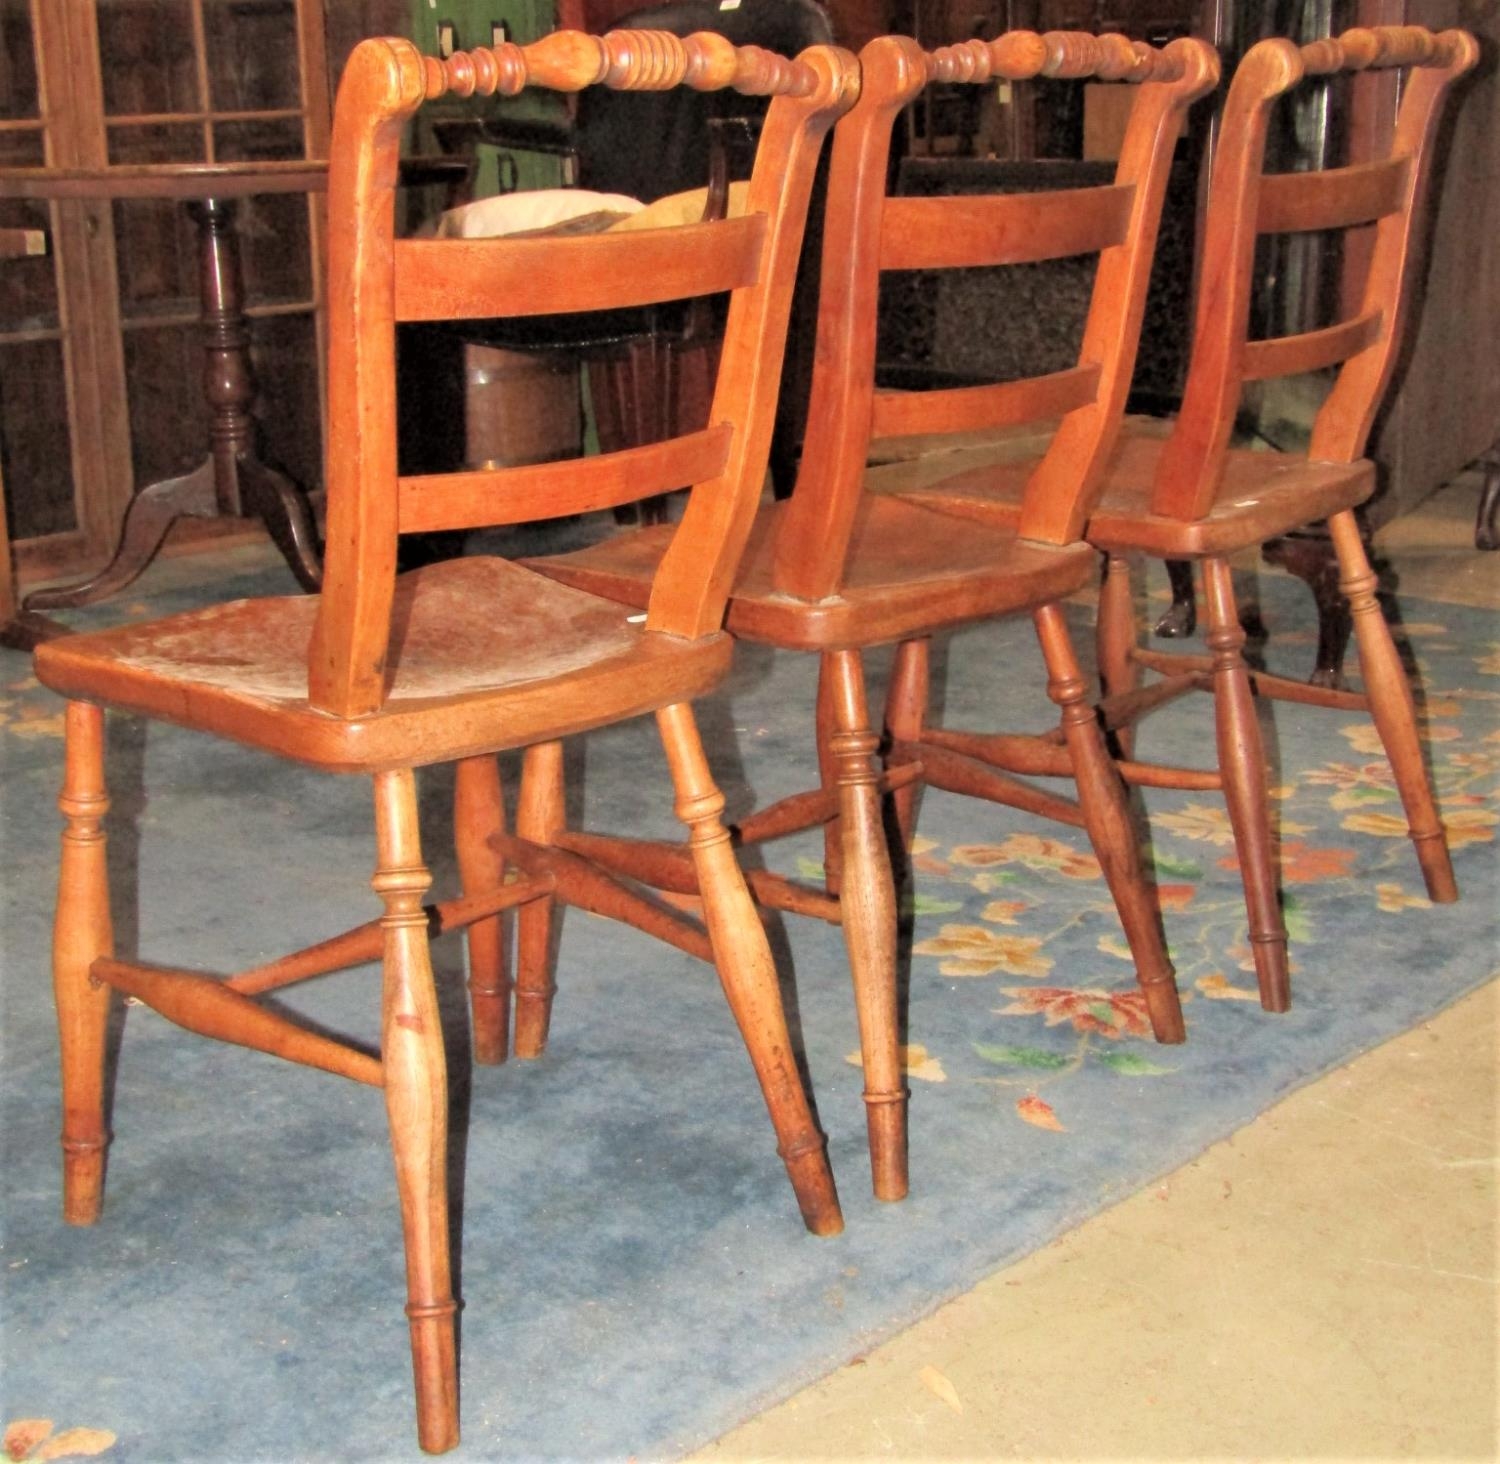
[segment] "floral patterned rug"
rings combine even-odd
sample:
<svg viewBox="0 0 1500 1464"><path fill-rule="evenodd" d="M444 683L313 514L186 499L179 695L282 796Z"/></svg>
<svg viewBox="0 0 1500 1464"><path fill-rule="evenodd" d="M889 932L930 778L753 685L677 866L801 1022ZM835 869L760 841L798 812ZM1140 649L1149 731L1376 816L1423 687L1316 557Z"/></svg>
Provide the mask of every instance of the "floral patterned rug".
<svg viewBox="0 0 1500 1464"><path fill-rule="evenodd" d="M803 921L777 932L794 1016L840 1186L848 1229L828 1242L802 1233L738 1039L707 969L632 932L574 913L564 923L554 1039L544 1062L473 1071L467 1061L461 949L436 947L461 1145L464 1459L667 1457L705 1441L1240 1127L1284 1094L1448 1004L1496 972L1500 764L1500 621L1486 612L1409 601L1402 633L1420 674L1426 732L1464 899L1441 909L1425 901L1388 770L1367 717L1280 704L1266 717L1293 972L1293 1011L1270 1017L1257 1004L1227 817L1211 794L1150 794L1150 847L1189 1028L1184 1047L1153 1044L1101 874L1080 832L933 793L923 801L907 955L913 1194L894 1207L869 1197L852 1002L838 933ZM139 1009L126 1014L105 1218L89 1232L59 1223L56 1066L47 965L61 751L59 706L9 652L0 656L0 1161L5 1165L0 1407L8 1455L36 1459L98 1454L124 1461L415 1459L397 1220L380 1100L322 1075L190 1037ZM230 970L369 917L373 845L367 787L358 779L321 778L257 754L122 717L110 734L119 947L200 970ZM700 721L735 812L808 786L813 664L746 648L729 691L703 707ZM1049 711L1028 623L965 631L939 657L945 720L956 727L1041 727ZM672 833L666 772L650 721L596 735L569 755L576 813L594 827ZM326 1026L369 1041L378 1027L371 974L355 971L290 992L288 1004ZM1212 749L1211 704L1196 696L1144 724L1140 754L1187 761ZM1273 577L1260 586L1274 664L1293 671L1312 654L1301 587ZM445 829L451 785L439 770L424 781L424 822L439 893L453 886ZM767 852L772 867L816 878L821 847L806 837ZM177 609L195 598L188 590L90 613L93 620ZM283 591L275 575L217 585L219 596Z"/></svg>

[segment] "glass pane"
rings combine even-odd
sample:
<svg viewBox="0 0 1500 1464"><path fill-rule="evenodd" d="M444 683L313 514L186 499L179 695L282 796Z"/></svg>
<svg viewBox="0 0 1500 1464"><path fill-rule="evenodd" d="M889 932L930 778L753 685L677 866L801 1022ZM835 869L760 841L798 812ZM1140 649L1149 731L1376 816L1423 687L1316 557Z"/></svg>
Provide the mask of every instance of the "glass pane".
<svg viewBox="0 0 1500 1464"><path fill-rule="evenodd" d="M189 0L96 0L106 115L125 115L200 111L201 104Z"/></svg>
<svg viewBox="0 0 1500 1464"><path fill-rule="evenodd" d="M0 345L0 467L4 475L8 525L13 539L25 539L75 528L77 522L73 496L67 399L61 343L52 341Z"/></svg>
<svg viewBox="0 0 1500 1464"><path fill-rule="evenodd" d="M28 0L0 0L0 118L34 118L38 112L38 90Z"/></svg>
<svg viewBox="0 0 1500 1464"><path fill-rule="evenodd" d="M285 471L305 488L315 487L323 480L317 346L313 317L309 314L258 319L251 324L252 359L259 392L253 410L258 422L259 444L265 460Z"/></svg>
<svg viewBox="0 0 1500 1464"><path fill-rule="evenodd" d="M165 200L120 200L113 205L121 312L129 320L164 314L199 314L197 234L184 203Z"/></svg>
<svg viewBox="0 0 1500 1464"><path fill-rule="evenodd" d="M111 164L134 164L164 162L193 162L205 160L203 128L196 124L174 124L124 125L110 127L108 131L109 160Z"/></svg>
<svg viewBox="0 0 1500 1464"><path fill-rule="evenodd" d="M249 197L237 203L235 221L239 241L247 303L253 304L281 303L311 299L312 289L307 201L304 193Z"/></svg>
<svg viewBox="0 0 1500 1464"><path fill-rule="evenodd" d="M211 106L216 111L269 110L300 106L296 0L204 0L204 22Z"/></svg>
<svg viewBox="0 0 1500 1464"><path fill-rule="evenodd" d="M46 329L56 328L58 324L55 262L50 254L40 256L25 256L0 260L0 331ZM0 227L43 231L48 237L49 251L51 246L49 207L44 203L25 200L0 200Z"/></svg>
<svg viewBox="0 0 1500 1464"><path fill-rule="evenodd" d="M196 325L128 330L123 337L133 466L137 486L189 470L205 457L209 442L209 410L203 394L204 357L201 332Z"/></svg>
<svg viewBox="0 0 1500 1464"><path fill-rule="evenodd" d="M259 161L285 159L299 159L305 156L301 119L271 119L217 123L214 130L216 161Z"/></svg>

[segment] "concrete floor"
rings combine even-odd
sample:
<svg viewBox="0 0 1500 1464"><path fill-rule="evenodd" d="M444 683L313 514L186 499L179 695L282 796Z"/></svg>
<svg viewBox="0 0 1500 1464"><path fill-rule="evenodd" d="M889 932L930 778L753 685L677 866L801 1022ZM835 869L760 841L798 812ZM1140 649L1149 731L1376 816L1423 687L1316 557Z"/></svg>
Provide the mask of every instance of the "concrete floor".
<svg viewBox="0 0 1500 1464"><path fill-rule="evenodd" d="M1497 1074L1500 1070L1500 985L1495 984L1294 1095L1160 1183L1121 1203L704 1450L697 1459L1233 1459L1348 1458L1496 1459L1500 1454L1497 1420ZM1500 606L1500 558L1471 548L1478 478L1470 474L1382 536L1405 594ZM1467 899L1497 900L1495 889L1465 891Z"/></svg>

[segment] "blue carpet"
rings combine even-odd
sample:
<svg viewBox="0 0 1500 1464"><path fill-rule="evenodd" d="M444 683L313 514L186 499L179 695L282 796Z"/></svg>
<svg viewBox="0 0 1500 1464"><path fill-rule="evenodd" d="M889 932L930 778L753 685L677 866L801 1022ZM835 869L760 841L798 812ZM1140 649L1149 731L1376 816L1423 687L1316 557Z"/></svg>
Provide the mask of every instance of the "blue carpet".
<svg viewBox="0 0 1500 1464"><path fill-rule="evenodd" d="M869 1198L852 1007L838 934L804 921L787 925L784 967L848 1221L844 1236L820 1242L803 1233L744 1054L709 969L632 932L574 912L566 916L553 1040L543 1062L470 1070L459 944L436 946L462 1139L462 1459L585 1459L671 1456L709 1439L1233 1131L1295 1087L1454 1001L1496 968L1496 794L1500 787L1500 628L1480 611L1408 602L1405 631L1425 689L1433 763L1455 842L1462 903L1428 908L1368 719L1279 705L1271 738L1294 962L1294 1011L1272 1018L1257 1007L1223 806L1212 795L1153 795L1153 849L1186 1008L1189 1044L1166 1050L1148 1042L1106 890L1080 834L936 794L924 800L910 988L912 1196L896 1207ZM104 1221L81 1232L59 1222L56 1065L47 968L61 755L60 707L12 654L0 659L0 834L6 878L0 904L3 1384L0 1421L38 1417L113 1432L119 1462L415 1459L398 1216L378 1094L189 1035L136 1008L125 1021ZM224 743L119 717L110 738L118 944L124 954L217 971L250 964L374 915L369 784L315 775ZM701 720L733 810L806 786L813 661L749 651ZM594 736L570 752L576 810L601 829L673 833L666 771L650 720ZM951 646L946 714L953 725L1041 726L1049 719L1028 624L966 632ZM369 968L295 989L287 1005L367 1042L376 1034L378 975ZM1212 746L1210 702L1199 696L1146 724L1141 752L1192 759ZM1292 669L1310 657L1301 587L1272 579L1263 588L1276 656ZM451 780L436 771L423 783L427 852L440 892L455 887L445 828ZM770 852L773 868L812 871L820 847L809 839ZM284 590L271 575L218 585L220 596ZM190 595L155 594L151 611L179 609Z"/></svg>

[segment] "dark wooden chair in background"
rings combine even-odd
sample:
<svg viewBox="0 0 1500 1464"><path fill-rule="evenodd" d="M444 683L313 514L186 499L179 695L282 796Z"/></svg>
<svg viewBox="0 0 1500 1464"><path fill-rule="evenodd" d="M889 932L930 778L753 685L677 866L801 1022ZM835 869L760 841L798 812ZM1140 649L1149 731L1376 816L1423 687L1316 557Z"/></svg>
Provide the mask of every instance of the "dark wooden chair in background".
<svg viewBox="0 0 1500 1464"><path fill-rule="evenodd" d="M862 97L836 130L824 227L818 343L804 455L791 501L761 508L726 621L737 637L822 658L816 721L821 788L760 810L736 828L743 845L820 825L825 826L827 891L808 890L765 873L751 874L752 888L766 904L843 924L859 1012L875 1195L894 1200L906 1191L905 1089L899 1061L893 874L882 821L882 791L896 790L903 832L909 836L918 782L1006 803L1087 828L1121 913L1157 1038L1180 1042L1184 1033L1177 991L1125 799L1073 651L1060 602L1093 577L1081 529L1123 414L1168 166L1187 106L1215 83L1218 61L1206 43L1179 40L1163 52L1116 37L1018 32L929 54L908 38L877 38L861 52ZM929 80L987 83L1055 76L1131 81L1139 88L1117 176L1112 186L1038 195L887 198L885 185L893 122ZM873 377L881 271L1014 264L1090 250L1101 256L1081 361L1073 371L992 386L918 393L876 391ZM870 437L928 436L1051 418L1067 414L1028 492L1021 536L968 524L864 488ZM1034 617L1062 724L1051 737L1005 739L999 756L988 741L925 726L929 637L968 623L1024 611ZM643 529L574 553L528 562L562 582L643 605L670 541L664 529ZM897 643L889 768L883 775L866 697L863 652ZM683 851L616 841L596 851L647 882L692 888ZM1077 777L1077 804L995 771L990 764ZM550 991L546 969L522 952L517 982Z"/></svg>
<svg viewBox="0 0 1500 1464"><path fill-rule="evenodd" d="M1280 910L1265 761L1252 694L1371 713L1393 768L1428 892L1439 903L1458 898L1446 841L1425 767L1410 683L1375 595L1376 583L1353 514L1375 488L1374 468L1361 455L1401 346L1441 110L1451 82L1476 63L1478 47L1466 32L1382 26L1299 47L1286 40L1261 41L1241 61L1226 99L1213 182L1192 362L1182 408L1169 439L1142 427L1123 436L1086 533L1108 559L1098 630L1106 719L1128 749L1133 721L1190 689L1214 691L1219 764L1215 772L1123 765L1126 779L1185 788L1221 788L1228 806L1246 895L1262 1005L1278 1012L1290 1004L1285 929ZM1366 691L1337 691L1247 669L1227 556L1323 518L1328 521L1351 607ZM1350 167L1274 175L1262 173L1268 112L1301 79L1348 69L1410 67L1390 157ZM1362 306L1356 316L1321 330L1257 341L1247 339L1257 237L1268 233L1355 228L1375 222L1376 240ZM1201 562L1206 587L1209 656L1160 653L1137 645L1128 559L1134 555ZM1243 384L1341 364L1316 421L1306 456L1229 447ZM911 500L998 527L1023 521L1025 465L974 469L910 494ZM1165 674L1147 688L1138 685L1143 668Z"/></svg>
<svg viewBox="0 0 1500 1464"><path fill-rule="evenodd" d="M64 1066L64 1218L89 1225L100 1215L105 1153L105 1036L112 990L128 993L187 1029L331 1071L385 1091L403 1215L420 1444L437 1452L458 1442L454 1300L450 1283L445 1053L428 945L430 932L468 930L476 1056L498 1062L506 1052L508 991L499 935L500 911L563 900L630 921L715 964L749 1049L807 1227L827 1235L842 1225L824 1148L797 1070L768 944L732 850L689 703L727 673L733 643L722 631L725 599L763 480L792 284L812 178L824 133L857 90L853 57L827 47L790 62L713 37L636 31L599 38L561 32L535 44L425 59L405 40L365 41L348 64L336 109L330 183L330 419L327 560L321 595L244 601L42 645L36 673L67 698L63 844L53 968ZM379 920L268 965L223 980L113 955L103 827L106 706L227 738L333 773L367 773L374 782ZM515 93L528 84L572 91L599 80L617 88L726 87L773 95L743 219L624 236L466 241L393 239L393 202L401 128L423 101L448 93ZM720 291L732 296L712 426L656 446L567 464L411 478L397 475L394 407L396 322L637 306ZM580 857L527 859L526 835L557 814L536 792L561 765L561 738L651 712L657 716L703 899L704 924L647 905ZM396 577L399 534L547 517L613 505L686 484L695 491L654 585L646 621L503 560L466 557ZM252 998L297 981L379 957L384 969L381 1052L374 1056L295 1023ZM418 830L415 768L456 764L456 838L463 895L430 908ZM519 840L506 837L496 752L524 747L531 801L523 804Z"/></svg>

